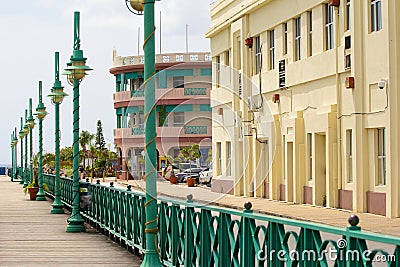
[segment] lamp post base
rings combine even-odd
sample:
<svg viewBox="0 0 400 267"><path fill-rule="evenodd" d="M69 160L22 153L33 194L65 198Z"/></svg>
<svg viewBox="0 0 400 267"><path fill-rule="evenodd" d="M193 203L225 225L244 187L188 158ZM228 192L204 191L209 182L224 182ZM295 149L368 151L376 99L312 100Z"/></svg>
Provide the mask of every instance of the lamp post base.
<svg viewBox="0 0 400 267"><path fill-rule="evenodd" d="M146 249L144 259L141 265L141 267L162 267L165 266L161 264L158 253L155 251L147 251Z"/></svg>
<svg viewBox="0 0 400 267"><path fill-rule="evenodd" d="M53 209L52 207L51 214L64 214L64 208L63 210L64 205L59 201L55 200L53 204L52 205Z"/></svg>
<svg viewBox="0 0 400 267"><path fill-rule="evenodd" d="M39 188L38 195L37 193L36 201L46 201L45 195L43 189L44 188Z"/></svg>
<svg viewBox="0 0 400 267"><path fill-rule="evenodd" d="M71 217L68 221L68 225L66 231L67 232L73 233L76 232L85 232L86 230L84 224L84 220L82 219L71 219Z"/></svg>

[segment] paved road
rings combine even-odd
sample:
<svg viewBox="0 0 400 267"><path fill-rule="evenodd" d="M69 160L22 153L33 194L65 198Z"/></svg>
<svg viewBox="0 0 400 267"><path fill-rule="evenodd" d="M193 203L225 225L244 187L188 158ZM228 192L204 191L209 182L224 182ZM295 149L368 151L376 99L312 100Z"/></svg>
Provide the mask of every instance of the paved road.
<svg viewBox="0 0 400 267"><path fill-rule="evenodd" d="M83 266L87 267L94 266L140 266L140 260L136 257L110 240L105 236L97 232L92 228L87 227L88 231L84 233L66 233L66 226L67 214L50 214L51 206L52 201L30 201L28 196L24 196L21 185L17 183L11 183L9 177L0 176L0 266L27 266L31 267L42 266Z"/></svg>
<svg viewBox="0 0 400 267"><path fill-rule="evenodd" d="M186 199L187 194L192 194L195 201L206 204L210 203L216 205L242 210L245 202L250 201L253 205L253 210L260 213L299 220L320 223L343 228L349 226L347 219L353 212L343 210L306 205L302 205L251 197L240 197L218 193L211 192L210 188L202 186L189 188L184 184L172 185L165 181L158 180L157 187L157 191L159 196L167 197L175 199ZM360 219L360 227L364 230L389 235L400 236L400 218L391 219L381 216L365 213L357 213ZM140 180L130 180L129 183L138 190L144 190L145 186L145 182ZM120 185L126 187L127 181L119 181Z"/></svg>

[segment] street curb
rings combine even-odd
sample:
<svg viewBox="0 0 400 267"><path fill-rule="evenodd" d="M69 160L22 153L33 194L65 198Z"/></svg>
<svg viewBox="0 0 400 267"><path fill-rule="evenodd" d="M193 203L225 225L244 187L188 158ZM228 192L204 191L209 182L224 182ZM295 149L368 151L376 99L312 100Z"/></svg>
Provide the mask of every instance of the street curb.
<svg viewBox="0 0 400 267"><path fill-rule="evenodd" d="M281 214L276 213L258 209L252 209L255 213L282 218L294 220L299 221L315 223L327 225L334 227L339 227L339 226L326 223L326 222L317 221L308 219L307 218L297 217ZM242 211L244 210L244 208L234 204L230 204L230 205L213 201L205 201L200 199L200 200L193 199L195 204L196 203L197 203L201 205L210 205L210 204L215 206L220 207ZM158 192L157 194L160 196L165 197L171 199L177 199L185 201L187 200L186 196L184 197L180 196L176 196ZM136 184L132 184L126 182L118 181L119 184L127 186L127 185L131 185L132 187L133 188L138 189L143 192L144 192L143 188L139 186ZM343 227L347 227L347 220L344 224ZM349 214L350 216L350 212L348 212ZM245 202L244 200L243 205ZM320 207L315 207L318 208Z"/></svg>

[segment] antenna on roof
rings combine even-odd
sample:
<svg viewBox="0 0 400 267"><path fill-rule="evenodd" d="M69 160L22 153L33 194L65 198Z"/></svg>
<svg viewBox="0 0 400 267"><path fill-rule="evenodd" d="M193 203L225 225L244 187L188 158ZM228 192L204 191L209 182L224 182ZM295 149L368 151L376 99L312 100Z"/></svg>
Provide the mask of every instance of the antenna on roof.
<svg viewBox="0 0 400 267"><path fill-rule="evenodd" d="M137 54L139 57L140 53L140 27L138 27L138 37L137 50Z"/></svg>
<svg viewBox="0 0 400 267"><path fill-rule="evenodd" d="M186 24L186 53L190 52L189 51L189 47L188 34L188 30L189 26L190 25Z"/></svg>
<svg viewBox="0 0 400 267"><path fill-rule="evenodd" d="M159 21L160 19L159 33L160 47L159 45L160 53L161 55L162 51L162 29L161 25L162 27L162 23L161 10L160 12L160 16Z"/></svg>

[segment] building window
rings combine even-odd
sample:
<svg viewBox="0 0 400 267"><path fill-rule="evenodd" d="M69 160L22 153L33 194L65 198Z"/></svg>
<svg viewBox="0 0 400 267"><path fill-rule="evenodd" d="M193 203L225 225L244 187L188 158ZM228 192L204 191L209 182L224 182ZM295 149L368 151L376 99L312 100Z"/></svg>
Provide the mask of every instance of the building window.
<svg viewBox="0 0 400 267"><path fill-rule="evenodd" d="M378 31L382 29L382 25L381 8L381 0L371 0L371 11L370 9L371 15L371 32Z"/></svg>
<svg viewBox="0 0 400 267"><path fill-rule="evenodd" d="M230 66L230 52L228 49L225 53L225 62L224 62L226 66Z"/></svg>
<svg viewBox="0 0 400 267"><path fill-rule="evenodd" d="M275 67L275 43L274 30L270 30L268 36L269 34L269 67L270 69L274 69Z"/></svg>
<svg viewBox="0 0 400 267"><path fill-rule="evenodd" d="M221 151L222 153L221 148L221 142L217 142L216 145L217 147L216 152L217 156L216 154L217 160L217 174L218 176L222 174L221 169L222 164Z"/></svg>
<svg viewBox="0 0 400 267"><path fill-rule="evenodd" d="M141 88L144 82L144 79L142 78L137 78L135 79L128 79L126 84L130 91L136 91L141 89L142 90L144 89L142 88Z"/></svg>
<svg viewBox="0 0 400 267"><path fill-rule="evenodd" d="M286 55L287 54L288 40L288 28L287 23L284 23L283 26L283 55Z"/></svg>
<svg viewBox="0 0 400 267"><path fill-rule="evenodd" d="M144 124L144 113L142 112L140 112L138 113L139 117L139 126L143 126Z"/></svg>
<svg viewBox="0 0 400 267"><path fill-rule="evenodd" d="M226 142L226 166L227 164L226 169L226 174L227 176L231 176L231 146L231 142Z"/></svg>
<svg viewBox="0 0 400 267"><path fill-rule="evenodd" d="M184 88L184 76L174 76L173 79L173 88Z"/></svg>
<svg viewBox="0 0 400 267"><path fill-rule="evenodd" d="M345 31L348 31L350 28L351 23L350 20L351 16L350 15L350 0L346 0L345 15Z"/></svg>
<svg viewBox="0 0 400 267"><path fill-rule="evenodd" d="M308 56L312 56L312 52L313 46L312 47L313 37L312 39L313 28L312 11L309 11L308 14Z"/></svg>
<svg viewBox="0 0 400 267"><path fill-rule="evenodd" d="M386 160L385 139L385 128L381 128L377 130L377 150L378 175L377 185L386 185Z"/></svg>
<svg viewBox="0 0 400 267"><path fill-rule="evenodd" d="M173 121L173 123L174 127L183 126L185 122L184 117L184 112L174 112Z"/></svg>
<svg viewBox="0 0 400 267"><path fill-rule="evenodd" d="M352 158L353 152L353 142L352 138L353 138L351 129L350 129L346 131L347 149L347 167L348 173L347 171L348 178L348 182L353 182L353 156Z"/></svg>
<svg viewBox="0 0 400 267"><path fill-rule="evenodd" d="M333 6L331 6L328 4L326 4L325 7L325 46L326 50L329 50L333 48L334 46L333 26Z"/></svg>
<svg viewBox="0 0 400 267"><path fill-rule="evenodd" d="M128 114L129 118L128 122L128 126L126 127L130 128L134 127L136 124L136 113L132 113Z"/></svg>
<svg viewBox="0 0 400 267"><path fill-rule="evenodd" d="M255 65L256 73L260 73L262 69L262 47L261 43L260 36L256 36L258 37L255 37Z"/></svg>
<svg viewBox="0 0 400 267"><path fill-rule="evenodd" d="M220 56L216 56L216 79L215 84L216 82L216 87L219 87L220 85Z"/></svg>
<svg viewBox="0 0 400 267"><path fill-rule="evenodd" d="M301 58L301 18L299 17L295 19L295 61L300 60Z"/></svg>
<svg viewBox="0 0 400 267"><path fill-rule="evenodd" d="M309 180L312 180L313 178L312 172L313 170L313 154L312 137L312 133L308 133L307 136L307 142L308 160L308 176Z"/></svg>

